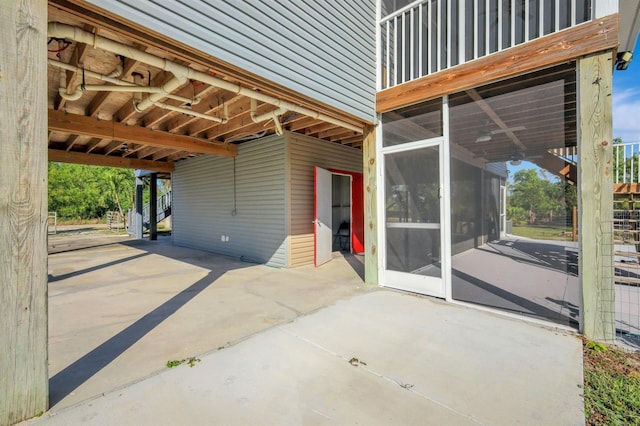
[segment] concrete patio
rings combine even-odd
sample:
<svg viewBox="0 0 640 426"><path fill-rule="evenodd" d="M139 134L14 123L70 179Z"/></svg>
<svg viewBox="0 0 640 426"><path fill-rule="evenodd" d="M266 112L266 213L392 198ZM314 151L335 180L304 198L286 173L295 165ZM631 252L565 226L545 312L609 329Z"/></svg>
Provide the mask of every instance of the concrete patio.
<svg viewBox="0 0 640 426"><path fill-rule="evenodd" d="M171 246L169 241L121 241L118 237L111 243L93 243L50 255L50 385L52 409L33 423L68 424L309 424L583 424L581 340L569 333L430 299L364 285L360 277L362 264L355 256L339 257L319 268L274 269L200 251ZM166 362L197 356L202 362L167 369Z"/></svg>

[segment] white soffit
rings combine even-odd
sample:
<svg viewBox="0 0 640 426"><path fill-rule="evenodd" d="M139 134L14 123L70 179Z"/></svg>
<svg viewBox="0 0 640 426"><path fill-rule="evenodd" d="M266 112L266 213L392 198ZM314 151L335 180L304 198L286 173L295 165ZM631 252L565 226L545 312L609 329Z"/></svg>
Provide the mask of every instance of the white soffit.
<svg viewBox="0 0 640 426"><path fill-rule="evenodd" d="M620 44L619 51L622 52L629 51L633 53L640 30L640 2L637 0L620 0L619 6L620 32Z"/></svg>

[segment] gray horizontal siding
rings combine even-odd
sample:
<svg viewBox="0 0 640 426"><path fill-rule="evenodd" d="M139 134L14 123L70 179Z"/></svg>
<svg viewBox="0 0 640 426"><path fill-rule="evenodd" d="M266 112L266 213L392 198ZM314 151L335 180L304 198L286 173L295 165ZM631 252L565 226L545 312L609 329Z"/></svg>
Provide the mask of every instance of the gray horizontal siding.
<svg viewBox="0 0 640 426"><path fill-rule="evenodd" d="M506 178L508 174L508 168L506 162L497 162L493 163L487 163L485 166L485 170L489 172L504 178Z"/></svg>
<svg viewBox="0 0 640 426"><path fill-rule="evenodd" d="M288 266L285 207L285 137L269 137L262 140L239 145L236 160L236 214L233 216L233 159L209 156L203 156L178 162L173 175L173 240L175 244L263 262L270 265L284 267ZM229 235L229 242L222 243L221 235Z"/></svg>
<svg viewBox="0 0 640 426"><path fill-rule="evenodd" d="M357 149L305 136L295 133L290 133L289 149L290 203L289 213L290 229L290 266L299 266L313 263L314 247L313 211L314 203L314 166L330 169L336 169L345 171L362 172L362 151Z"/></svg>
<svg viewBox="0 0 640 426"><path fill-rule="evenodd" d="M208 54L305 95L372 122L375 114L375 0L275 0L253 1L230 0L226 1L198 0L89 0L89 2L159 32Z"/></svg>

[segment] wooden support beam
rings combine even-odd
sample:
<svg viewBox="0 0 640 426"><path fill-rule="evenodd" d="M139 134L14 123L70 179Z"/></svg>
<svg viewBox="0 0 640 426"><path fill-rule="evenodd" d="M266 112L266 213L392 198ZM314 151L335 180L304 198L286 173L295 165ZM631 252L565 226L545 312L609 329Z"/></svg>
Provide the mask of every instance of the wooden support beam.
<svg viewBox="0 0 640 426"><path fill-rule="evenodd" d="M236 147L232 145L217 144L186 136L151 130L135 126L127 126L121 123L110 121L101 121L89 117L69 114L59 111L49 110L49 129L72 134L84 135L106 139L113 139L163 148L174 148L190 152L203 153L231 157L236 156Z"/></svg>
<svg viewBox="0 0 640 426"><path fill-rule="evenodd" d="M371 284L379 284L378 277L378 250L377 243L378 239L377 216L377 171L376 146L376 130L375 126L368 125L364 128L362 149L363 149L364 215L365 232L364 236L365 252L365 282Z"/></svg>
<svg viewBox="0 0 640 426"><path fill-rule="evenodd" d="M47 79L42 76L47 76L47 0L42 0L3 1L0 10L0 28L2 28L3 44L0 50L0 115L2 122L0 129L1 152L0 159L0 425L11 425L41 414L48 409L47 238Z"/></svg>
<svg viewBox="0 0 640 426"><path fill-rule="evenodd" d="M618 13L582 24L502 51L488 56L381 91L377 95L376 108L378 112L385 112L426 100L476 87L479 83L486 84L574 60L579 57L610 49L615 49L618 45Z"/></svg>
<svg viewBox="0 0 640 426"><path fill-rule="evenodd" d="M87 154L76 152L48 149L48 157L49 161L68 163L92 165L125 168L152 170L162 172L172 172L174 168L174 163L170 162L157 162L132 158L113 156L108 156L96 154Z"/></svg>
<svg viewBox="0 0 640 426"><path fill-rule="evenodd" d="M609 51L578 60L577 68L578 76L578 151L579 155L578 168L579 258L579 265L581 288L581 307L580 328L587 338L600 341L611 342L615 340L615 307L613 219L613 162L612 109L612 52Z"/></svg>

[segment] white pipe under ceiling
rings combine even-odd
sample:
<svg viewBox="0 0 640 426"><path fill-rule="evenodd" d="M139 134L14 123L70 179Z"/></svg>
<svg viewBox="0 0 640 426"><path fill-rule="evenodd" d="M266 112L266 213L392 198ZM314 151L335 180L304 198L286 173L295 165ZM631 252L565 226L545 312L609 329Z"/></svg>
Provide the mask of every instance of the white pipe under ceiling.
<svg viewBox="0 0 640 426"><path fill-rule="evenodd" d="M241 86L193 69L136 49L132 47L97 35L70 25L50 21L48 25L48 36L52 37L72 40L86 44L90 46L145 63L172 73L174 77L162 86L163 90L169 93L181 86L189 79L198 81L275 106L283 110L291 111L348 129L362 134L362 128L311 109L259 92ZM153 93L138 103L135 107L141 111L153 105L163 98L163 93Z"/></svg>

